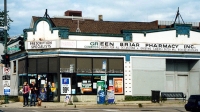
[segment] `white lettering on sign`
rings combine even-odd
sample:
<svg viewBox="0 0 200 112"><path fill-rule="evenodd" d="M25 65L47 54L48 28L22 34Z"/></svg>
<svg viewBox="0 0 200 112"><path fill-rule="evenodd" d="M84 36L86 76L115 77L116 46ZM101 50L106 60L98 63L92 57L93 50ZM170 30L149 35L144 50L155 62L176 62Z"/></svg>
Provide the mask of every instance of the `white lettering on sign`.
<svg viewBox="0 0 200 112"><path fill-rule="evenodd" d="M19 49L19 42L16 42L12 44L7 46L7 53L9 54L13 54L22 50Z"/></svg>
<svg viewBox="0 0 200 112"><path fill-rule="evenodd" d="M56 48L56 41L34 41L32 42L28 42L28 49L43 49Z"/></svg>

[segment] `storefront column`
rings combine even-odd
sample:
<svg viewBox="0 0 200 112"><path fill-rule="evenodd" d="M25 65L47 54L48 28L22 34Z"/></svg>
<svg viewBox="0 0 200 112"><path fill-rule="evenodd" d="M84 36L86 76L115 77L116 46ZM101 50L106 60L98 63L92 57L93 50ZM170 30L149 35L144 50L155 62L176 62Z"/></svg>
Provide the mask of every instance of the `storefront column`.
<svg viewBox="0 0 200 112"><path fill-rule="evenodd" d="M60 57L57 57L58 66L57 67L57 72L58 86L58 90L57 88L58 92L58 102L60 102L60 94L61 96L60 91Z"/></svg>

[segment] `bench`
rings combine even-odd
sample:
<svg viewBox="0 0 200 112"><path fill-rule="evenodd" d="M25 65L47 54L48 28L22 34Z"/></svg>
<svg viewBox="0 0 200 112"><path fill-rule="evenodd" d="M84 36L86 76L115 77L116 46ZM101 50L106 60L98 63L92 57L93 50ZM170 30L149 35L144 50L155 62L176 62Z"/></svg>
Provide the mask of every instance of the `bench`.
<svg viewBox="0 0 200 112"><path fill-rule="evenodd" d="M183 94L183 92L161 92L161 103L164 99L169 98L183 98L183 101L186 101L186 95Z"/></svg>

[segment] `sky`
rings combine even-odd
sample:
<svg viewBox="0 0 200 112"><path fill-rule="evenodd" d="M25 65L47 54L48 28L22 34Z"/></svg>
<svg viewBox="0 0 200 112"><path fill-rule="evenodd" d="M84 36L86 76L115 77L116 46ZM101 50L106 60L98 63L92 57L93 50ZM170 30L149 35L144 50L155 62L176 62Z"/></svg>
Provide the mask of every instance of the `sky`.
<svg viewBox="0 0 200 112"><path fill-rule="evenodd" d="M89 17L98 20L98 15L103 15L103 21L124 21L129 22L127 21L138 22L149 22L157 20L164 21L174 21L179 6L179 11L182 17L185 22L200 22L200 10L199 3L200 5L200 0L7 0L7 10L9 11L8 15L13 21L10 26L12 28L8 32L11 37L18 36L23 34L23 29L26 29L30 27L31 20L32 16L38 16L43 17L47 8L50 17L59 16L64 16L64 12L68 10L75 10L82 11L82 17ZM4 0L0 0L0 11L4 10Z"/></svg>

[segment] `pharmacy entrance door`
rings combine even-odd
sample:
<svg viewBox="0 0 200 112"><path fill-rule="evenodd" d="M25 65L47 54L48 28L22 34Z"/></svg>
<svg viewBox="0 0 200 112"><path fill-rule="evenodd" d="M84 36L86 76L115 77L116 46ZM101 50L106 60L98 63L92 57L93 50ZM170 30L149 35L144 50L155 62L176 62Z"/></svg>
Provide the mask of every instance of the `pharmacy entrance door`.
<svg viewBox="0 0 200 112"><path fill-rule="evenodd" d="M38 89L39 89L38 93L38 97L43 101L48 101L46 102L52 101L56 101L56 99L55 99L57 95L56 91L57 87L56 89L56 83L55 85L56 81L56 74L38 74Z"/></svg>

